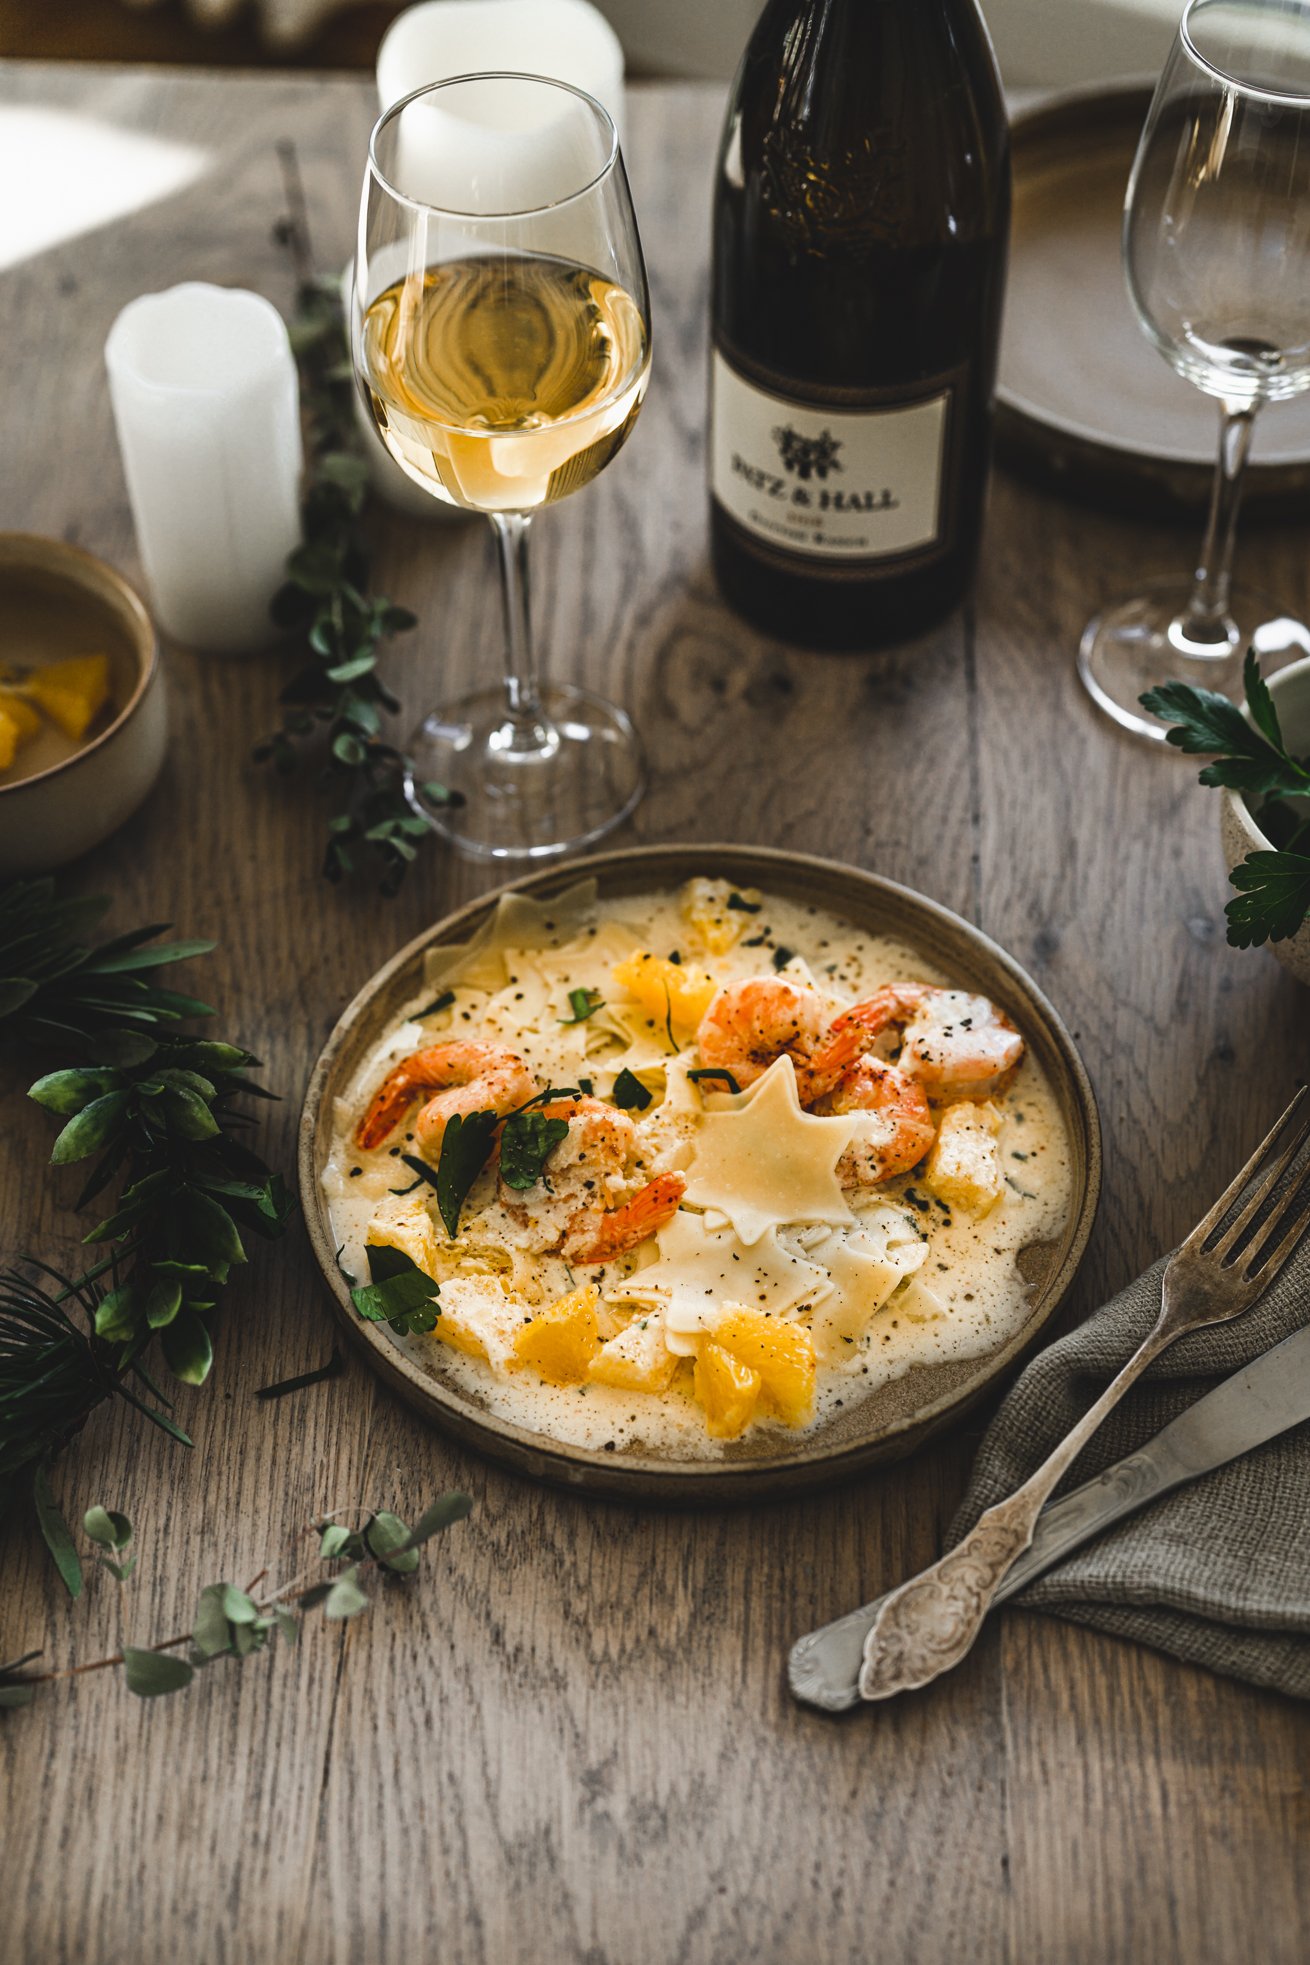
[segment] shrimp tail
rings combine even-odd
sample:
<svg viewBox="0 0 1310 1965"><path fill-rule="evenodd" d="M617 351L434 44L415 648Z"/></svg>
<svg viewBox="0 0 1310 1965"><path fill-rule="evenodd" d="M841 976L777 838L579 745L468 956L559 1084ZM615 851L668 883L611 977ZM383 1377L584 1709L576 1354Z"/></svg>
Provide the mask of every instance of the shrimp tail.
<svg viewBox="0 0 1310 1965"><path fill-rule="evenodd" d="M406 1063L402 1063L390 1073L376 1092L355 1132L355 1145L362 1150L370 1150L382 1144L403 1118L419 1088L415 1086Z"/></svg>
<svg viewBox="0 0 1310 1965"><path fill-rule="evenodd" d="M608 1263L650 1237L669 1222L677 1211L685 1191L686 1181L682 1174L664 1174L652 1179L628 1201L595 1221L591 1221L564 1245L564 1253L569 1260L582 1266Z"/></svg>

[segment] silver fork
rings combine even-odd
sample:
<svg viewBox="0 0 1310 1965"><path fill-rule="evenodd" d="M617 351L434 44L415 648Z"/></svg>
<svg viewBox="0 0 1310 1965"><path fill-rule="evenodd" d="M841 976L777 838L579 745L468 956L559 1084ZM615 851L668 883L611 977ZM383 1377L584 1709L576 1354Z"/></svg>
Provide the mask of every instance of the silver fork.
<svg viewBox="0 0 1310 1965"><path fill-rule="evenodd" d="M966 1537L935 1564L870 1607L871 1626L865 1641L858 1689L865 1700L881 1700L925 1684L955 1666L970 1651L1004 1576L1032 1540L1038 1517L1052 1491L1105 1418L1144 1371L1178 1336L1243 1315L1284 1266L1310 1219L1301 1209L1310 1194L1310 1162L1277 1194L1278 1185L1310 1136L1310 1096L1304 1086L1246 1165L1172 1257L1164 1272L1161 1315L1141 1345L1077 1425L1017 1491L985 1512ZM827 1634L821 1630L800 1641L791 1654L791 1683L802 1697L817 1660L812 1656ZM1254 1190L1225 1228L1225 1220L1277 1145L1278 1151Z"/></svg>

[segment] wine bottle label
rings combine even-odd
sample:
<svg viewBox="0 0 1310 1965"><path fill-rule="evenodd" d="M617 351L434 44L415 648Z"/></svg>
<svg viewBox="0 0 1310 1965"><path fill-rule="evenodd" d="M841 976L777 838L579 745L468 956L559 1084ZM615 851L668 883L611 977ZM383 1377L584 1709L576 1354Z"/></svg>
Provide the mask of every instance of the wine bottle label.
<svg viewBox="0 0 1310 1965"><path fill-rule="evenodd" d="M948 543L949 515L945 493L956 387L952 377L915 392L870 392L868 399L843 391L841 401L804 402L773 392L741 374L716 349L711 360L710 479L712 494L726 513L750 534L789 555L840 564L886 562L888 572L934 558Z"/></svg>

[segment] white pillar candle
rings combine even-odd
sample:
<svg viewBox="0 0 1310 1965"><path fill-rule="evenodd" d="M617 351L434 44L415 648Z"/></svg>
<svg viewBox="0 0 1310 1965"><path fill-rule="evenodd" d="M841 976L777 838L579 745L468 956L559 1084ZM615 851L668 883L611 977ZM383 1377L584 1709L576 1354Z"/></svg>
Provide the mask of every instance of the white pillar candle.
<svg viewBox="0 0 1310 1965"><path fill-rule="evenodd" d="M416 89L461 75L499 71L539 75L571 84L596 98L608 112L622 139L624 66L621 42L606 18L587 0L423 0L399 15L383 37L377 61L378 95L383 112ZM488 137L493 147L507 133L492 131Z"/></svg>
<svg viewBox="0 0 1310 1965"><path fill-rule="evenodd" d="M255 294L195 282L133 300L116 318L105 346L111 398L141 558L159 623L173 640L212 653L240 653L264 647L274 638L268 604L285 577L285 559L301 539L299 492L302 455L296 370L285 325L272 303Z"/></svg>

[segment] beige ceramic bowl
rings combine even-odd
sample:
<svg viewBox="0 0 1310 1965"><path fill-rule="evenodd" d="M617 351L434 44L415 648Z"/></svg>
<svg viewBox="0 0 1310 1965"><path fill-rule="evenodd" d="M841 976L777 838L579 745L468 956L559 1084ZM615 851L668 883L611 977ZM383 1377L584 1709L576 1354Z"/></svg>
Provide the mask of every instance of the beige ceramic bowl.
<svg viewBox="0 0 1310 1965"><path fill-rule="evenodd" d="M1310 657L1286 667L1268 680L1276 706L1285 743L1291 753L1300 757L1310 753ZM1221 812L1221 832L1226 863L1230 871L1251 852L1270 849L1270 843L1257 824L1244 798L1235 791L1224 791ZM1270 953L1301 983L1310 985L1310 920L1289 940L1268 945Z"/></svg>
<svg viewBox="0 0 1310 1965"><path fill-rule="evenodd" d="M41 873L65 865L104 840L133 813L151 789L163 764L167 734L164 680L154 627L139 597L116 570L77 547L35 535L0 533L0 661L25 665L102 652L109 656L113 715L108 725L78 750L52 732L43 733L16 762L26 775L0 774L0 877Z"/></svg>
<svg viewBox="0 0 1310 1965"><path fill-rule="evenodd" d="M419 1412L454 1436L524 1473L585 1490L648 1500L704 1503L786 1493L836 1480L905 1454L958 1417L1030 1349L1071 1285L1094 1218L1100 1182L1099 1124L1092 1089L1071 1039L1052 1006L1012 959L966 922L922 896L869 873L792 853L726 845L634 848L601 854L519 879L514 890L544 898L592 875L607 898L675 886L695 875L720 876L805 903L813 901L872 933L893 935L914 947L946 974L999 1000L1022 1029L1052 1085L1069 1138L1074 1184L1068 1215L1054 1241L1021 1251L1018 1260L1028 1287L1029 1311L1022 1325L987 1354L920 1368L847 1406L789 1444L771 1435L728 1442L720 1460L681 1460L636 1447L607 1453L564 1444L495 1415L443 1365L442 1346L393 1336L386 1326L360 1322L336 1259L336 1244L320 1179L332 1144L333 1106L369 1050L423 983L426 952L438 945L466 941L486 919L498 896L484 896L428 930L374 974L342 1014L311 1076L301 1120L299 1168L302 1204L310 1238L340 1321L371 1367Z"/></svg>

